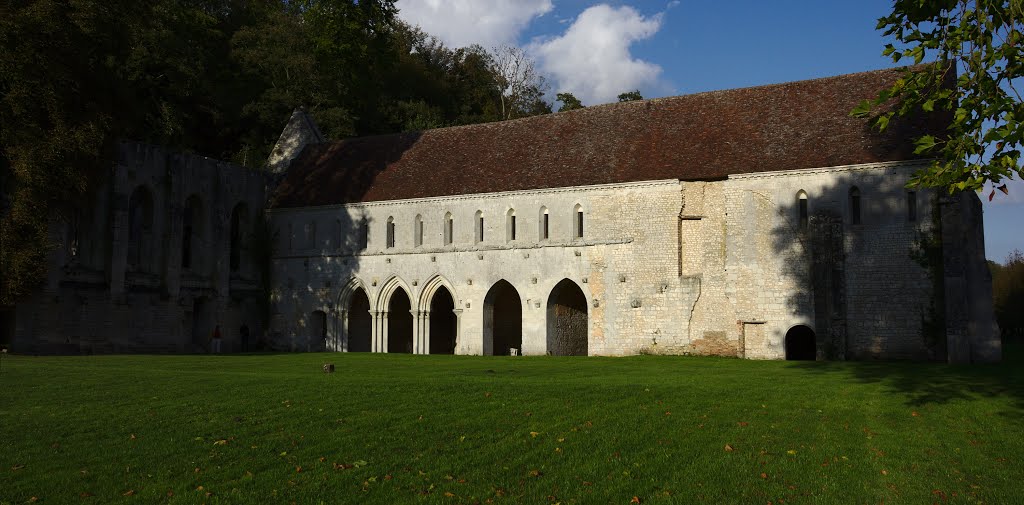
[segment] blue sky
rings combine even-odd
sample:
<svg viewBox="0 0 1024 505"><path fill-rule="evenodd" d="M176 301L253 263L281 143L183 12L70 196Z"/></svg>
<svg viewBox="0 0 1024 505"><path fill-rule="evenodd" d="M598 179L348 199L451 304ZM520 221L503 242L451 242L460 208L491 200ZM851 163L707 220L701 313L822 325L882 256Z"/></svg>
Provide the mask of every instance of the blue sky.
<svg viewBox="0 0 1024 505"><path fill-rule="evenodd" d="M885 41L875 27L878 18L891 12L891 0L836 1L798 0L711 2L706 1L480 0L397 0L400 16L456 48L474 43L490 48L505 44L526 48L552 83L551 92L571 91L587 105L614 101L616 94L638 88L645 98L667 96L815 78L895 66L881 54ZM1024 183L1013 181L1009 197L999 193L990 204L985 193L986 251L988 258L1002 261L1012 249L1024 249Z"/></svg>

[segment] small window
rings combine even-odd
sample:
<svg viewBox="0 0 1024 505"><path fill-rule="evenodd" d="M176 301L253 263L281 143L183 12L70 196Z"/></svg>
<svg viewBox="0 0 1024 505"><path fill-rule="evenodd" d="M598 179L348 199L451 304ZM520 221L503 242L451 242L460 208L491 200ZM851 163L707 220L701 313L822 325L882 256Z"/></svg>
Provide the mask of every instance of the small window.
<svg viewBox="0 0 1024 505"><path fill-rule="evenodd" d="M417 215L414 222L414 247L418 247L422 246L423 242L423 221L421 216Z"/></svg>
<svg viewBox="0 0 1024 505"><path fill-rule="evenodd" d="M802 190L798 192L798 207L799 229L802 231L807 231L809 219L808 216L808 198L806 193Z"/></svg>
<svg viewBox="0 0 1024 505"><path fill-rule="evenodd" d="M369 224L365 219L360 222L360 241L359 245L361 251L368 249L369 229Z"/></svg>
<svg viewBox="0 0 1024 505"><path fill-rule="evenodd" d="M305 247L308 249L312 249L316 247L316 223L311 221L305 224L304 229L304 233Z"/></svg>
<svg viewBox="0 0 1024 505"><path fill-rule="evenodd" d="M547 240L550 235L550 229L549 224L550 224L548 208L542 206L540 216L540 227L539 240Z"/></svg>
<svg viewBox="0 0 1024 505"><path fill-rule="evenodd" d="M909 222L917 222L917 207L916 192L912 191L907 191L907 214Z"/></svg>
<svg viewBox="0 0 1024 505"><path fill-rule="evenodd" d="M387 221L386 234L386 248L395 248L395 225L393 217L389 217Z"/></svg>
<svg viewBox="0 0 1024 505"><path fill-rule="evenodd" d="M576 239L583 238L584 234L584 214L581 205L577 204L574 210L575 214L574 233Z"/></svg>
<svg viewBox="0 0 1024 505"><path fill-rule="evenodd" d="M856 187L852 187L849 193L851 224L858 225L862 224L861 217L861 197L859 189Z"/></svg>
<svg viewBox="0 0 1024 505"><path fill-rule="evenodd" d="M510 209L507 213L506 228L506 241L516 241L516 217L514 209Z"/></svg>
<svg viewBox="0 0 1024 505"><path fill-rule="evenodd" d="M444 245L451 245L453 242L453 219L451 213L446 213L445 217L444 232Z"/></svg>
<svg viewBox="0 0 1024 505"><path fill-rule="evenodd" d="M482 211L477 211L476 216L476 222L477 224L475 234L475 241L478 243L483 242L484 238L484 219Z"/></svg>

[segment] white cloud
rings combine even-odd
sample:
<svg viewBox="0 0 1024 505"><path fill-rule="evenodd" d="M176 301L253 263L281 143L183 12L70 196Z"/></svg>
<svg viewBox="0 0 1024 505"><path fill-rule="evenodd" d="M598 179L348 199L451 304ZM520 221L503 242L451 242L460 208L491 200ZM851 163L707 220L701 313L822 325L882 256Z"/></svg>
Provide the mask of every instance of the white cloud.
<svg viewBox="0 0 1024 505"><path fill-rule="evenodd" d="M592 105L614 101L618 94L636 89L662 87L659 81L662 69L659 65L634 58L630 52L630 47L634 42L650 38L660 29L662 23L661 14L645 17L629 6L614 8L604 4L590 7L580 14L564 34L555 38L535 40L528 48L537 59L543 72L552 77L556 85L555 92L569 92L588 105Z"/></svg>
<svg viewBox="0 0 1024 505"><path fill-rule="evenodd" d="M534 18L550 12L553 7L551 0L397 0L396 5L400 11L398 17L413 25L418 25L426 32L437 37L450 47L464 47L474 44L479 44L489 50L498 45L515 45L520 34Z"/></svg>

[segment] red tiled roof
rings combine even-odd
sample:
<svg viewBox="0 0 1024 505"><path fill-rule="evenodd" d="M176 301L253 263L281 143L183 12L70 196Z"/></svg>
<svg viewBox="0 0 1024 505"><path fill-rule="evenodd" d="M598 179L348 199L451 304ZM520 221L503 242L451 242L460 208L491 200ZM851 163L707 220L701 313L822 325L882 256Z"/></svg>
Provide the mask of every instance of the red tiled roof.
<svg viewBox="0 0 1024 505"><path fill-rule="evenodd" d="M308 146L290 167L274 196L273 207L294 207L663 179L714 180L733 174L915 159L911 139L925 132L940 132L946 118L937 116L893 126L883 135L869 128L866 120L850 117L849 112L864 98L871 98L901 75L901 69L890 69L781 84L588 107L584 109L508 121L352 139Z"/></svg>

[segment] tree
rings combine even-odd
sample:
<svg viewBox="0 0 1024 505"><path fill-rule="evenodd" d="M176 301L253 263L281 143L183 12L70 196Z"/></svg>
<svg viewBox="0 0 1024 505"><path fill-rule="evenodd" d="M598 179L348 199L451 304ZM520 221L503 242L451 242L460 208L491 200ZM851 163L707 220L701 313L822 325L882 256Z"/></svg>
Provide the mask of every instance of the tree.
<svg viewBox="0 0 1024 505"><path fill-rule="evenodd" d="M989 265L992 275L993 297L996 319L1004 335L1024 336L1024 312L1020 311L1024 304L1024 254L1019 250L1014 250L1007 257L1003 265L990 261Z"/></svg>
<svg viewBox="0 0 1024 505"><path fill-rule="evenodd" d="M550 106L543 102L543 96L548 87L545 77L537 70L534 62L522 48L506 45L493 49L492 71L496 79L496 84L501 103L501 112L503 120L533 115L540 113L550 112Z"/></svg>
<svg viewBox="0 0 1024 505"><path fill-rule="evenodd" d="M625 92L618 95L618 102L638 101L643 99L642 95L640 94L639 90L632 90L634 91Z"/></svg>
<svg viewBox="0 0 1024 505"><path fill-rule="evenodd" d="M943 135L924 135L916 140L916 153L935 157L935 162L912 177L910 186L947 187L949 191L982 189L987 184L998 185L1003 179L1022 176L1021 149L1024 132L1024 109L1021 104L1021 78L1024 71L1024 3L1019 0L947 0L928 2L917 0L895 0L892 14L879 19L877 28L897 42L885 46L883 53L895 62L911 58L916 66L907 68L904 76L873 99L861 103L851 114L871 118L876 127L885 131L893 118L937 111L950 115L952 121ZM1007 193L1005 183L997 188Z"/></svg>
<svg viewBox="0 0 1024 505"><path fill-rule="evenodd" d="M581 109L585 107L580 100L575 97L572 93L564 92L566 93L557 93L556 96L557 101L563 102L561 106L558 110L558 112L562 112L572 110Z"/></svg>

